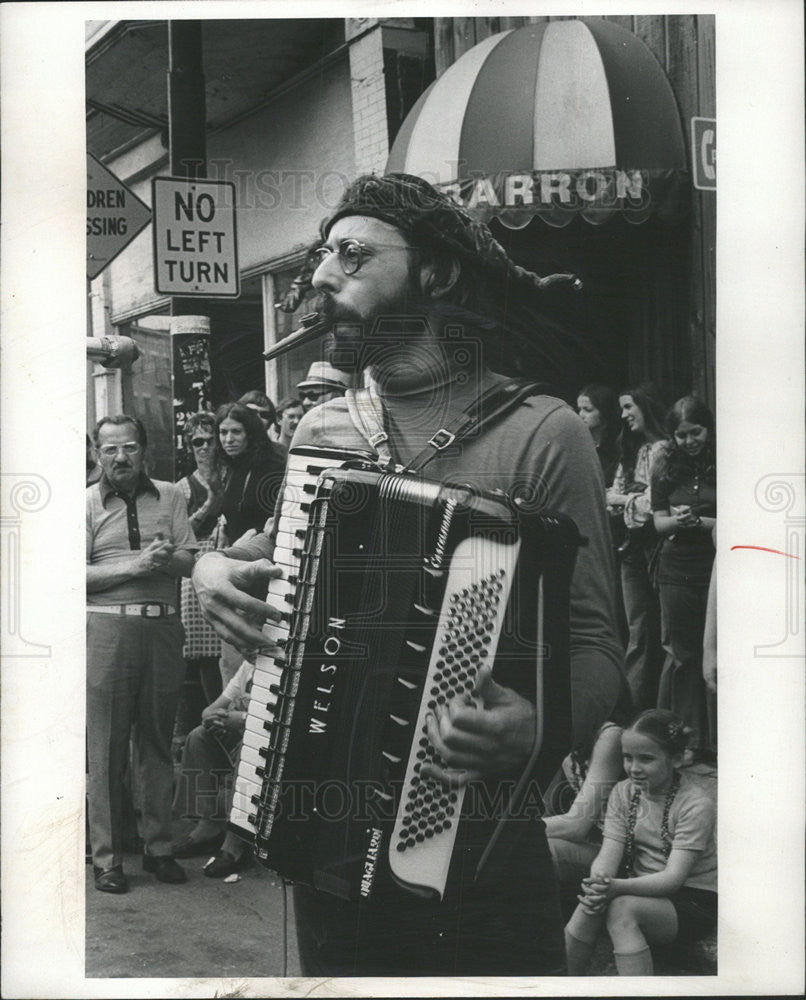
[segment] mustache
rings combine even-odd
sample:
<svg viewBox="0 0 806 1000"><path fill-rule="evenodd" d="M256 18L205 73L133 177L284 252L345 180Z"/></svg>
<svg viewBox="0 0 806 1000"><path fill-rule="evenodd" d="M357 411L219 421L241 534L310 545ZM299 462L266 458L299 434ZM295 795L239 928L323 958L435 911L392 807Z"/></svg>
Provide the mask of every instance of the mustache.
<svg viewBox="0 0 806 1000"><path fill-rule="evenodd" d="M319 291L313 301L313 309L319 314L322 319L332 322L335 318L335 304L330 294L325 291Z"/></svg>

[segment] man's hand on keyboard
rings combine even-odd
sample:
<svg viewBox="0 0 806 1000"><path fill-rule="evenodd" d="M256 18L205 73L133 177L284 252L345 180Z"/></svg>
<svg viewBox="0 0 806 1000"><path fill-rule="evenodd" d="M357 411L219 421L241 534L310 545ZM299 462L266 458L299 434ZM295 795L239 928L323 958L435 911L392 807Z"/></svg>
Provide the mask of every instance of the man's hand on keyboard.
<svg viewBox="0 0 806 1000"><path fill-rule="evenodd" d="M265 593L270 580L282 577L282 570L265 558L250 562L229 558L215 551L202 556L193 568L192 581L204 615L219 635L237 648L250 660L267 645L261 627L264 621L279 621L279 614L264 601L251 596L249 592L259 590Z"/></svg>

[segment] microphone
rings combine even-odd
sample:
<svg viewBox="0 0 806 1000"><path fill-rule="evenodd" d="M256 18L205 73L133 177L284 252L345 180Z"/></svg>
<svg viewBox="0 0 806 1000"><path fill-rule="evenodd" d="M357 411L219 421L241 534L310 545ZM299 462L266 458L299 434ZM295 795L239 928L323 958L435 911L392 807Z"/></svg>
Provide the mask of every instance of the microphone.
<svg viewBox="0 0 806 1000"><path fill-rule="evenodd" d="M331 324L327 321L320 318L318 313L314 312L302 317L300 321L302 325L300 329L293 332L263 353L264 360L270 361L286 353L323 336L330 330Z"/></svg>

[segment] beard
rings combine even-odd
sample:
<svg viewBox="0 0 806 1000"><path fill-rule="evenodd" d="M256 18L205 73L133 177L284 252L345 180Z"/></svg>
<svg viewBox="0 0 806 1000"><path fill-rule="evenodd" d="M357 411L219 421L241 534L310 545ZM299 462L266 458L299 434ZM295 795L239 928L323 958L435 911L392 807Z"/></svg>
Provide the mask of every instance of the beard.
<svg viewBox="0 0 806 1000"><path fill-rule="evenodd" d="M326 359L335 367L353 373L369 368L394 366L403 354L407 354L434 340L426 317L430 307L412 283L403 293L376 306L373 315L364 315L338 304L326 293L322 293L317 304L319 313L332 327L325 346Z"/></svg>

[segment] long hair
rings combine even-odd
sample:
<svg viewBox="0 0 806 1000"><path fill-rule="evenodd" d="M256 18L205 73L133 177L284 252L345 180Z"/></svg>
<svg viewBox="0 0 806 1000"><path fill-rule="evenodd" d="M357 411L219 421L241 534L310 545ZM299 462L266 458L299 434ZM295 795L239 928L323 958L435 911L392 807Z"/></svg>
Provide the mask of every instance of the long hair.
<svg viewBox="0 0 806 1000"><path fill-rule="evenodd" d="M483 350L483 360L493 371L512 376L532 376L539 371L542 380L557 385L568 382L574 359L583 348L588 349L579 333L563 325L552 313L553 298L574 295L570 288L540 291L532 285L486 269L481 262L456 254L459 272L455 285L441 298L429 299L428 289L423 292L427 310L446 327L465 327L469 336L478 338ZM424 248L419 258L440 264L452 251Z"/></svg>
<svg viewBox="0 0 806 1000"><path fill-rule="evenodd" d="M235 458L238 463L245 460L251 465L264 456L269 450L269 444L263 424L255 412L239 402L222 404L215 412L216 452L217 459L229 468L233 465L233 459L229 457L223 449L220 442L220 425L228 418L239 423L244 427L247 437L247 446L243 453Z"/></svg>
<svg viewBox="0 0 806 1000"><path fill-rule="evenodd" d="M694 396L686 396L676 401L669 410L666 417L666 426L670 440L658 474L668 482L676 484L687 481L697 474L701 475L710 485L716 485L716 445L715 422L713 414L706 404ZM700 454L692 457L677 445L674 435L678 427L685 422L701 425L708 431L705 446Z"/></svg>
<svg viewBox="0 0 806 1000"><path fill-rule="evenodd" d="M632 431L624 424L618 438L619 460L628 479L633 475L638 451L642 445L653 438L662 439L666 437L664 425L665 405L653 383L645 382L631 388L626 388L619 392L619 398L629 395L643 415L645 428L643 434L638 434Z"/></svg>
<svg viewBox="0 0 806 1000"><path fill-rule="evenodd" d="M616 455L618 438L621 429L620 412L618 401L615 391L607 385L593 383L585 386L577 392L578 397L586 396L598 411L602 419L602 429L599 449L606 455Z"/></svg>

